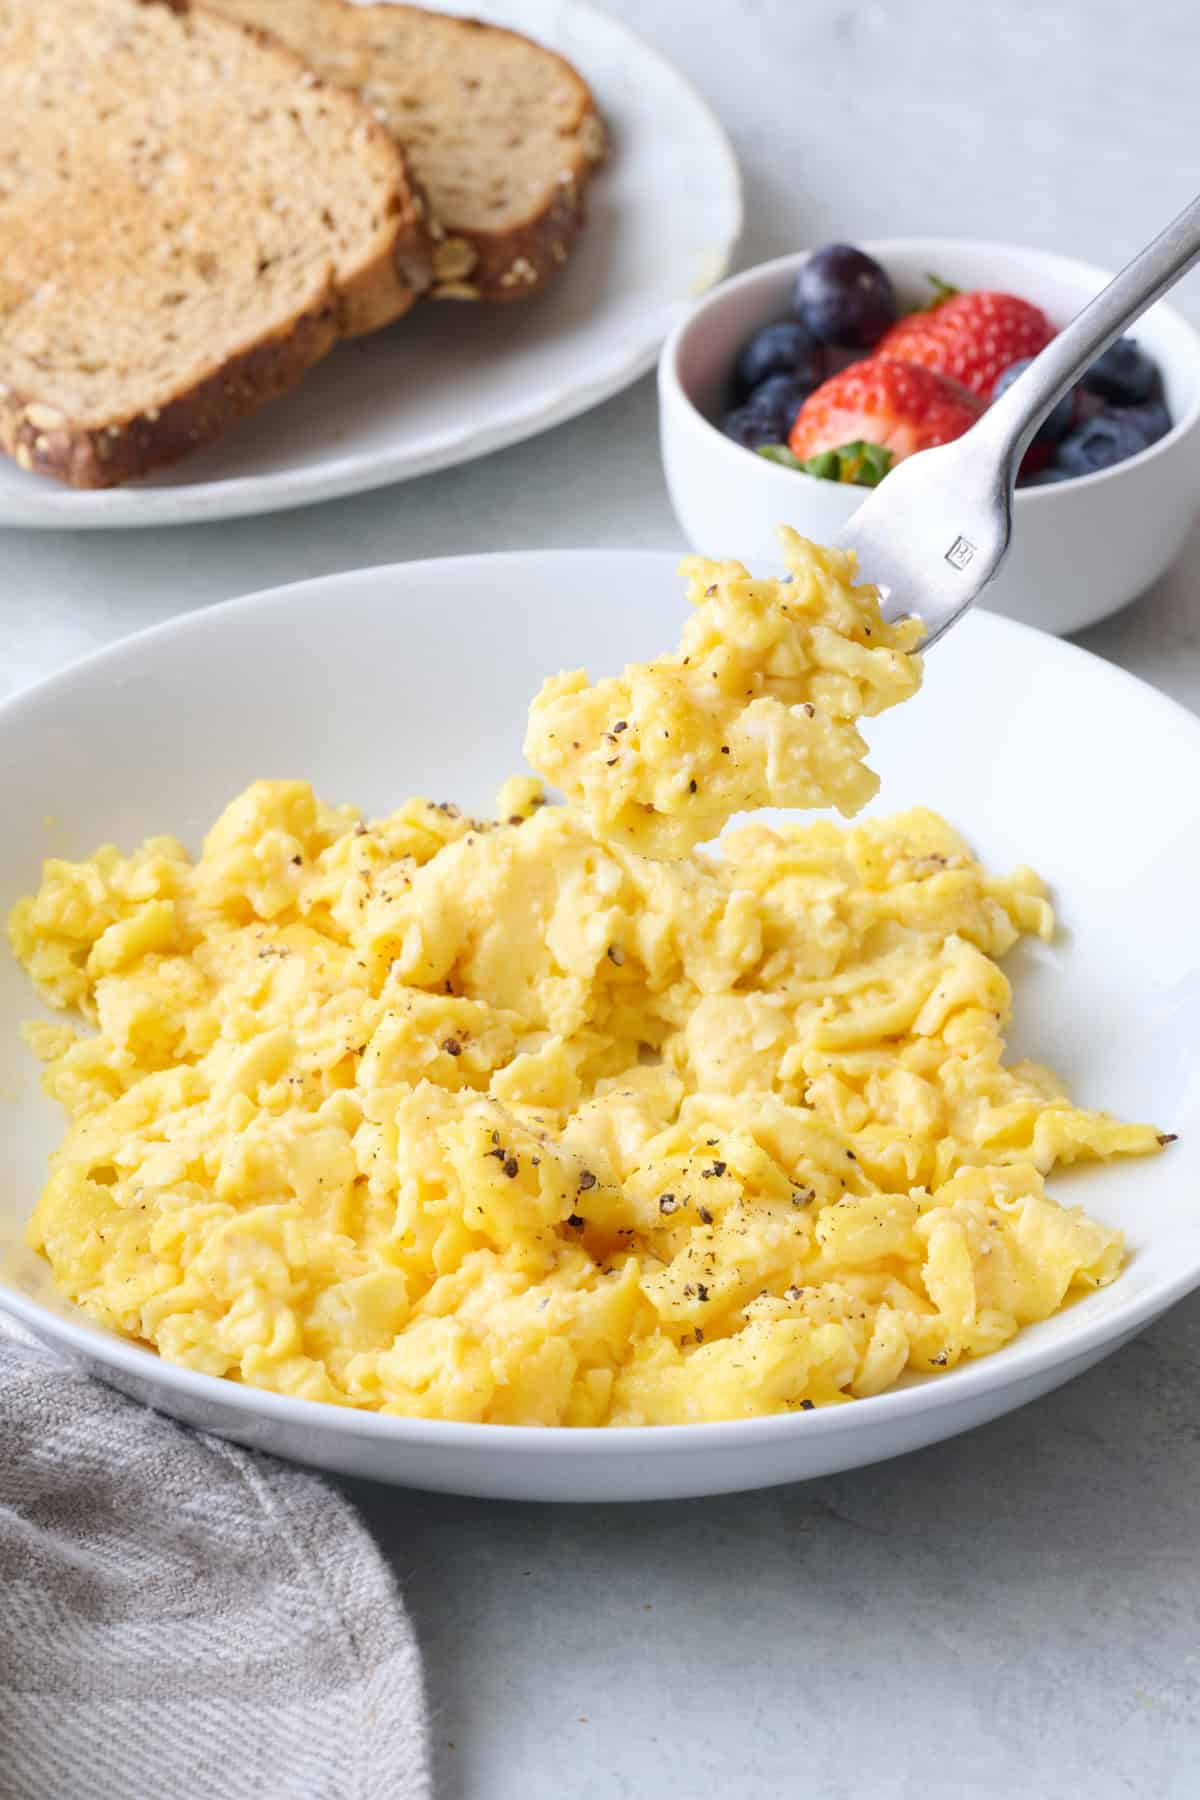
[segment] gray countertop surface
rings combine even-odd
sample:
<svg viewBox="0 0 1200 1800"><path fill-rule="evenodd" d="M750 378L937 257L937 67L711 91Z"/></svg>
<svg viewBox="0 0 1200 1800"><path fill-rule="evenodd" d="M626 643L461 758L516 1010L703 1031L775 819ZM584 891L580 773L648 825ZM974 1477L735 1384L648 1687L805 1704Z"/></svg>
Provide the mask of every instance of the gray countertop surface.
<svg viewBox="0 0 1200 1800"><path fill-rule="evenodd" d="M1004 1420L900 1461L762 1495L622 1509L501 1505L352 1487L409 1598L425 1645L441 1800L615 1800L619 1797L988 1800L1200 1795L1200 1296L1081 1379ZM1186 0L1012 0L1004 7L921 0L612 0L608 6L679 63L725 119L743 162L749 212L740 265L814 241L907 233L1010 238L1116 265L1189 198L1194 185L1200 12ZM91 648L184 609L312 574L434 554L558 545L680 546L659 469L652 383L648 380L589 415L508 452L410 485L273 518L147 533L0 533L0 692L37 678ZM1080 641L1200 711L1200 529L1160 587ZM1200 322L1200 282L1192 276L1178 302Z"/></svg>

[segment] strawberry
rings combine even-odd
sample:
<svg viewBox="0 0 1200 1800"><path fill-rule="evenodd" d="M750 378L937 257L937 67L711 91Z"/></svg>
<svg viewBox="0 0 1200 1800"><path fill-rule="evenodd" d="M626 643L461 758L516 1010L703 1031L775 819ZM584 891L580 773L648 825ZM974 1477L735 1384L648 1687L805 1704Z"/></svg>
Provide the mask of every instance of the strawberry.
<svg viewBox="0 0 1200 1800"><path fill-rule="evenodd" d="M883 335L874 354L901 359L924 366L958 381L985 402L991 399L995 379L1013 362L1036 355L1055 334L1055 328L1039 308L1012 294L980 290L953 294L926 310L902 318Z"/></svg>
<svg viewBox="0 0 1200 1800"><path fill-rule="evenodd" d="M894 462L962 435L983 411L981 403L957 383L918 365L875 356L851 365L825 382L801 405L788 441L794 455L803 459L860 440L890 448Z"/></svg>

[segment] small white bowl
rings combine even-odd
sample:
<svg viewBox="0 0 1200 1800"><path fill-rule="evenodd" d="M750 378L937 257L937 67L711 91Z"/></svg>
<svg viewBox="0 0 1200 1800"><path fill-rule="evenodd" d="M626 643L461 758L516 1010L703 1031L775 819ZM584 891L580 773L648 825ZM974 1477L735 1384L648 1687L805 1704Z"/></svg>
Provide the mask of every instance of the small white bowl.
<svg viewBox="0 0 1200 1800"><path fill-rule="evenodd" d="M1017 490L1011 551L982 602L992 610L1063 635L1100 620L1147 590L1177 555L1194 516L1200 491L1200 337L1176 310L1160 302L1131 331L1159 365L1174 426L1158 443L1111 469L1060 484ZM795 274L810 252L798 252L744 272L713 290L676 329L663 350L658 370L664 470L677 518L693 549L767 568L780 564L775 528L785 522L818 542L832 539L864 497L865 490L822 480L772 463L724 438L718 427L736 350L758 326L787 315ZM1035 249L964 239L865 240L861 246L889 270L903 305L926 297L930 270L959 287L1009 290L1039 305L1061 327L1111 279L1100 268Z"/></svg>

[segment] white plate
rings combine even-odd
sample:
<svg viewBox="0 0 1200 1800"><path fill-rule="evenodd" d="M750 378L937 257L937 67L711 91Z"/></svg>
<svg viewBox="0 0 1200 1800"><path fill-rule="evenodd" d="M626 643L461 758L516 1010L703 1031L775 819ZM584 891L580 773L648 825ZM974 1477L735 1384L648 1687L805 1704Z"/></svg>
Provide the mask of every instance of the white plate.
<svg viewBox="0 0 1200 1800"><path fill-rule="evenodd" d="M0 1304L124 1389L190 1422L325 1468L462 1493L544 1499L673 1497L733 1490L828 1473L924 1445L1008 1410L1097 1361L1200 1281L1200 944L1194 918L1200 871L1200 723L1147 687L1082 651L991 615L974 615L931 654L925 693L871 730L888 810L925 801L959 823L993 865L1029 860L1054 882L1066 927L1058 944L1009 959L1017 990L1016 1054L1035 1052L1061 1070L1081 1099L1182 1133L1167 1155L1056 1180L1054 1190L1125 1228L1134 1255L1120 1279L991 1357L886 1395L811 1414L705 1426L603 1431L492 1427L388 1419L275 1396L185 1371L89 1325L53 1297L45 1270L19 1243L61 1126L16 1030L33 1008L25 976L0 953ZM34 885L44 854L84 855L104 838L131 845L149 832L177 832L194 843L225 801L254 776L305 775L327 796L384 811L412 792L486 808L502 775L519 769L525 705L547 671L586 663L597 672L670 643L686 610L671 554L553 552L411 564L319 580L192 614L102 652L0 708L0 768L11 771L0 860L0 908Z"/></svg>
<svg viewBox="0 0 1200 1800"><path fill-rule="evenodd" d="M29 474L0 456L0 526L86 529L180 524L275 511L375 488L470 460L552 427L622 390L652 366L662 342L695 296L722 276L742 225L740 178L729 142L711 111L677 71L618 22L576 0L439 0L439 8L512 25L567 56L589 81L612 133L612 156L588 189L588 222L566 271L541 298L511 305L424 304L386 331L341 346L294 391L177 466L115 491L78 492Z"/></svg>

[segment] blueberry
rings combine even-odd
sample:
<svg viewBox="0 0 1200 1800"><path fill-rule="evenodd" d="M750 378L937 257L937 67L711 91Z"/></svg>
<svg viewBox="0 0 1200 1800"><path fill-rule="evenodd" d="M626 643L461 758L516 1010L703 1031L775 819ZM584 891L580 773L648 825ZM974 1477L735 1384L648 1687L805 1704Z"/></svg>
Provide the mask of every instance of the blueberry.
<svg viewBox="0 0 1200 1800"><path fill-rule="evenodd" d="M738 355L734 372L735 388L738 399L743 399L771 376L786 375L807 383L807 392L816 387L825 376L823 353L804 326L798 320L783 320L761 328L746 341Z"/></svg>
<svg viewBox="0 0 1200 1800"><path fill-rule="evenodd" d="M756 450L763 445L780 443L786 435L786 428L781 429L779 418L749 403L729 411L722 420L721 427L723 434L744 448Z"/></svg>
<svg viewBox="0 0 1200 1800"><path fill-rule="evenodd" d="M846 348L867 349L875 345L897 316L897 303L892 283L886 271L869 256L849 244L830 244L814 252L802 266L795 280L792 308L814 338L821 342Z"/></svg>
<svg viewBox="0 0 1200 1800"><path fill-rule="evenodd" d="M1154 398L1141 405L1121 409L1122 416L1138 423L1144 435L1146 446L1155 443L1172 429L1173 422L1170 413L1161 399Z"/></svg>
<svg viewBox="0 0 1200 1800"><path fill-rule="evenodd" d="M721 428L725 434L744 447L755 450L764 444L785 443L796 415L811 389L807 384L788 374L774 374L758 384L744 403L725 415Z"/></svg>
<svg viewBox="0 0 1200 1800"><path fill-rule="evenodd" d="M801 406L812 390L808 383L786 374L777 374L769 377L754 388L747 403L761 413L777 419L782 427L781 436L785 439Z"/></svg>
<svg viewBox="0 0 1200 1800"><path fill-rule="evenodd" d="M1164 408L1153 406L1138 408L1106 408L1085 421L1069 433L1059 444L1056 454L1056 465L1072 476L1086 475L1113 466L1135 455L1161 435L1170 422Z"/></svg>
<svg viewBox="0 0 1200 1800"><path fill-rule="evenodd" d="M1090 367L1082 379L1082 385L1105 400L1117 405L1135 405L1148 400L1155 394L1159 381L1159 371L1154 361L1142 351L1133 339L1121 338L1109 347Z"/></svg>
<svg viewBox="0 0 1200 1800"><path fill-rule="evenodd" d="M1036 433L1032 442L1041 445L1056 444L1072 426L1076 414L1073 390L1058 402ZM1024 358L1013 363L1003 370L994 383L991 397L994 402L1029 366L1033 358Z"/></svg>

